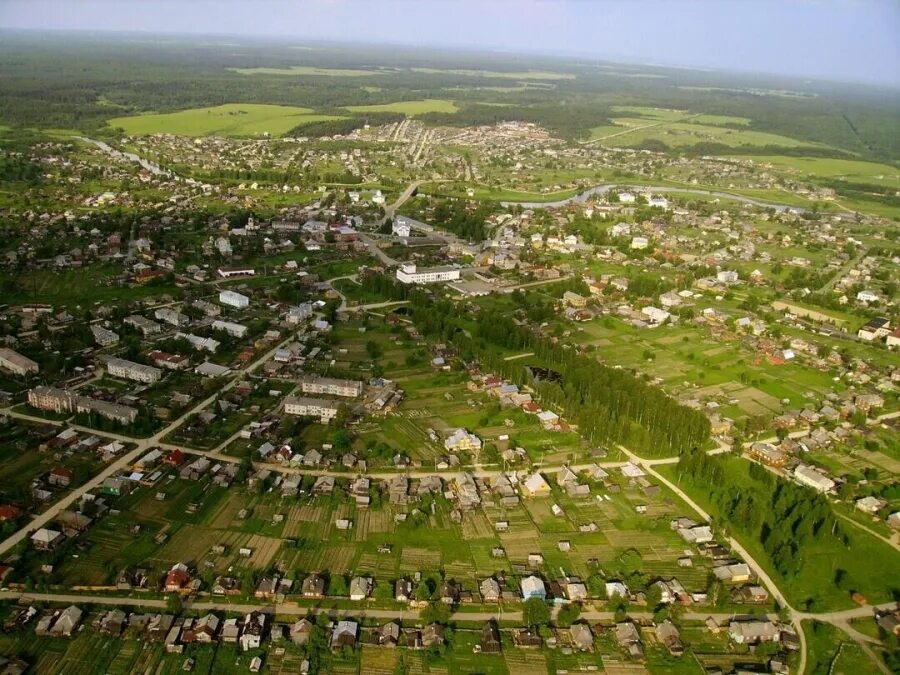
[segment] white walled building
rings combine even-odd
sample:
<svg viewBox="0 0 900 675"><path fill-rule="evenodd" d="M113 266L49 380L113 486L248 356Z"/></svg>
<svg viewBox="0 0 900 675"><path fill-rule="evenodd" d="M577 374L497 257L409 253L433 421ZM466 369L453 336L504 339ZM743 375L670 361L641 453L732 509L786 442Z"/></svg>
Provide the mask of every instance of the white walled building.
<svg viewBox="0 0 900 675"><path fill-rule="evenodd" d="M244 295L243 294L228 290L222 290L219 295L219 302L240 309L248 307L249 303L249 297Z"/></svg>
<svg viewBox="0 0 900 675"><path fill-rule="evenodd" d="M423 284L450 281L455 281L460 279L460 269L447 266L442 267L424 268L419 269L415 264L409 263L405 263L396 271L396 277L401 283L410 284Z"/></svg>

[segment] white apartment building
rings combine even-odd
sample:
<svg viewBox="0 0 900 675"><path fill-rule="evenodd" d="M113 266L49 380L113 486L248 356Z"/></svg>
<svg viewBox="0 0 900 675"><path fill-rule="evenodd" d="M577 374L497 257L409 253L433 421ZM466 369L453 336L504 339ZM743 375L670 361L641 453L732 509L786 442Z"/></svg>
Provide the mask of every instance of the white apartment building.
<svg viewBox="0 0 900 675"><path fill-rule="evenodd" d="M301 386L303 394L327 395L354 398L360 395L363 390L363 383L359 381L311 376L303 379Z"/></svg>
<svg viewBox="0 0 900 675"><path fill-rule="evenodd" d="M291 415L319 417L322 423L326 424L337 415L338 407L338 402L326 399L301 397L294 397L293 396L285 398L285 413Z"/></svg>
<svg viewBox="0 0 900 675"><path fill-rule="evenodd" d="M423 284L450 281L455 281L460 279L460 269L447 266L418 269L415 264L409 263L405 263L396 271L396 277L401 283L410 284Z"/></svg>
<svg viewBox="0 0 900 675"><path fill-rule="evenodd" d="M249 297L244 295L243 294L228 290L222 290L219 295L219 302L239 309L246 308L249 304Z"/></svg>

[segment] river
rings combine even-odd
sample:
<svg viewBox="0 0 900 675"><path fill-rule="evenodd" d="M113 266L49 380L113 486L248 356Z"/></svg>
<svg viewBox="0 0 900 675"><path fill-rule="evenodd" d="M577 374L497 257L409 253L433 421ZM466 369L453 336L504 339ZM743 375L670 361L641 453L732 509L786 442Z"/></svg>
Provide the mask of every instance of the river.
<svg viewBox="0 0 900 675"><path fill-rule="evenodd" d="M648 191L656 193L671 193L704 194L724 199L728 199L778 211L794 210L800 212L807 212L807 209L791 205L763 201L731 193L699 189L664 186L634 186L626 189ZM500 204L504 207L517 205L527 209L550 208L558 208L571 203L584 203L592 196L605 194L615 187L623 187L612 184L604 184L590 188L568 198L549 202L501 201Z"/></svg>

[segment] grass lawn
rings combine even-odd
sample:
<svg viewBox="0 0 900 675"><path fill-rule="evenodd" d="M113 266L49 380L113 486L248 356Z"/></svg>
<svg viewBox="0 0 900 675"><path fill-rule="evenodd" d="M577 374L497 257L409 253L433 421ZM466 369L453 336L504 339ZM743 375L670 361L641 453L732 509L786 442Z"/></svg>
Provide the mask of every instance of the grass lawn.
<svg viewBox="0 0 900 675"><path fill-rule="evenodd" d="M410 116L414 116L432 112L445 113L453 113L459 110L453 101L442 99L426 99L422 100L403 101L394 103L352 106L347 106L346 109L355 112L379 112L400 113Z"/></svg>
<svg viewBox="0 0 900 675"><path fill-rule="evenodd" d="M875 665L867 654L843 632L831 625L814 621L802 621L802 627L807 637L808 655L806 674L827 673L831 675L849 675L866 672L875 672Z"/></svg>
<svg viewBox="0 0 900 675"><path fill-rule="evenodd" d="M213 135L239 137L246 136L260 136L267 133L273 136L279 136L302 124L342 118L338 116L314 114L310 108L256 104L228 104L214 107L190 109L171 113L149 114L114 118L108 121L109 126L122 128L127 135L143 135L167 133L185 136L202 136Z"/></svg>

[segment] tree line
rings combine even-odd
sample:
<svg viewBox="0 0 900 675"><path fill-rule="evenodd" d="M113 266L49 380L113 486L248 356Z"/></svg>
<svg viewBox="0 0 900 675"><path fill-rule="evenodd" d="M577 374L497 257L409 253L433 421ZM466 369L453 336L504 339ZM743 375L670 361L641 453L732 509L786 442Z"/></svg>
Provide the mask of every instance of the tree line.
<svg viewBox="0 0 900 675"><path fill-rule="evenodd" d="M483 312L475 318L460 305L445 299L436 299L427 290L406 288L383 275L369 274L360 278L363 287L391 299L411 301L413 323L423 335L454 345L464 361L477 361L483 367L521 386L533 386L543 406L563 411L566 419L577 425L582 435L595 444L626 444L640 453L652 456L667 456L701 445L709 438L710 422L702 413L681 405L662 390L647 383L628 371L609 367L588 356L579 354L538 335L503 312ZM504 357L510 350L534 352L536 360L560 375L552 381L535 379L520 361L506 361Z"/></svg>

